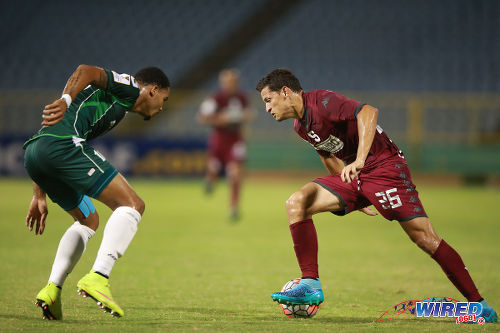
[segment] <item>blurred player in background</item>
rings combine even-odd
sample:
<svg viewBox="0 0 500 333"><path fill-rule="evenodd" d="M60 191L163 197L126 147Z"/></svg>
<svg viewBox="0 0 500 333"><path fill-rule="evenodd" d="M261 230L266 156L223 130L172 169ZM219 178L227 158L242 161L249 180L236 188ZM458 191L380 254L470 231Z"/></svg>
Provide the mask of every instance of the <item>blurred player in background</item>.
<svg viewBox="0 0 500 333"><path fill-rule="evenodd" d="M116 260L122 256L135 235L145 207L144 203L120 173L98 152L89 145L88 141L104 134L118 124L129 111L141 115L146 121L159 112L170 94L170 83L165 74L155 66L142 69L132 76L88 65L80 65L68 80L61 98L46 106L43 112L43 127L25 143L25 167L33 182L33 196L26 219L26 225L40 235L44 232L47 213L46 194L70 215L74 222L61 238L52 268L48 283L36 296L36 304L42 308L44 317L54 321L62 319L61 293L63 284L84 252L87 243L94 234L99 224L99 217L89 197L96 198L114 211L106 224L100 248L92 270L77 283L77 289L84 297L90 296L106 311L116 316L123 316L124 312L112 298L108 279Z"/></svg>
<svg viewBox="0 0 500 333"><path fill-rule="evenodd" d="M264 76L257 85L267 111L277 120L295 119L294 128L297 133L314 147L331 175L315 179L293 194L287 201L286 206L295 253L302 273L302 278L298 286L289 291L272 293L272 299L282 304L320 304L324 298L319 278L317 257L318 249L316 230L312 218L313 214L329 211L336 215L342 216L359 209L368 215L377 215L367 207L373 205L387 220L397 220L410 239L437 262L450 280L469 302L481 302L483 309L481 316L488 322L497 322L497 314L480 295L459 254L441 238L435 232L420 201L407 164L403 154L377 124L378 110L372 106L349 99L333 91L319 90L304 92L298 79L288 69L277 69Z"/></svg>
<svg viewBox="0 0 500 333"><path fill-rule="evenodd" d="M221 172L225 170L230 186L230 219L235 220L239 219L239 199L246 155L246 148L242 132L242 126L253 118L253 113L249 106L247 95L239 89L239 72L235 69L225 69L220 72L219 79L220 90L216 92L202 103L198 115L199 121L203 124L211 126L213 129L208 142L208 157L205 181L205 188L208 195L212 192L214 184Z"/></svg>

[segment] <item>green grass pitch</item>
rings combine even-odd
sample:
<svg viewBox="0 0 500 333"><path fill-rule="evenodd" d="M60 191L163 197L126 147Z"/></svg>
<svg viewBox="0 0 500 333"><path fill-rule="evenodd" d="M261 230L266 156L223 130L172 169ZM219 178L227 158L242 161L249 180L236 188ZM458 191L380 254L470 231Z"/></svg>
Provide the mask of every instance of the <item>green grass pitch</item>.
<svg viewBox="0 0 500 333"><path fill-rule="evenodd" d="M125 317L116 319L100 311L94 302L76 295L76 281L92 267L101 238L105 222L111 211L96 203L101 219L101 226L63 288L64 322L41 321L41 311L33 305L35 295L46 283L60 237L72 222L71 218L51 202L45 234L41 236L32 235L23 224L31 194L31 186L28 180L0 179L1 196L0 205L0 331L75 332L214 331L245 332L311 332L342 331L349 332L392 331L419 332L472 331L500 331L500 325L456 325L452 319L424 319L406 315L386 322L377 322L380 313L405 300L441 296L463 300L435 262L411 243L396 222L389 222L380 217L370 217L358 212L341 219L326 213L314 217L318 232L320 273L326 299L316 317L309 319L287 318L270 298L270 293L279 290L286 281L300 275L294 254L286 219L285 199L309 179L270 181L248 180L242 195L242 220L235 225L227 221L228 192L224 183L219 184L211 198L203 194L201 181L130 180L131 184L146 202L146 211L136 236L124 257L119 260L110 276L113 295L125 311ZM480 291L493 307L500 309L500 270L498 262L500 251L499 213L500 193L498 189L476 188L449 188L436 186L419 186L422 200L437 232L460 253Z"/></svg>

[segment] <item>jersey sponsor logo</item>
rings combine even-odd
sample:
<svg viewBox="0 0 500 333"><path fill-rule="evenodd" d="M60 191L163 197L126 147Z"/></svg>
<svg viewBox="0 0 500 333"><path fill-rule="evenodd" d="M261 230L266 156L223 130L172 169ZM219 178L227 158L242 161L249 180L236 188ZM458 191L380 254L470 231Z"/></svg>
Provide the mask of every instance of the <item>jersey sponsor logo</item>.
<svg viewBox="0 0 500 333"><path fill-rule="evenodd" d="M328 103L330 98L329 97L325 97L327 98L324 98L321 102L325 108L326 108L326 107Z"/></svg>
<svg viewBox="0 0 500 333"><path fill-rule="evenodd" d="M130 85L131 81L131 76L128 74L119 74L113 71L112 70L113 76L113 78L115 82L127 85Z"/></svg>
<svg viewBox="0 0 500 333"><path fill-rule="evenodd" d="M315 145L314 146L316 150L322 150L327 151L331 153L336 153L342 149L343 149L344 145L343 141L342 141L338 138L330 134L330 136L325 140Z"/></svg>

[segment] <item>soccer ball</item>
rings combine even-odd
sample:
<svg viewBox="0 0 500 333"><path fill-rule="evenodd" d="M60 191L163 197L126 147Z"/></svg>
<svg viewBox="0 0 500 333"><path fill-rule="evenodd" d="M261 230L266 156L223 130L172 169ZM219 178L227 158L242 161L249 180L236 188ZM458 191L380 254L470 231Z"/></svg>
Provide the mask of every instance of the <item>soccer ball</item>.
<svg viewBox="0 0 500 333"><path fill-rule="evenodd" d="M304 304L298 305L293 305L279 304L284 314L289 317L304 318L310 318L316 315L319 309L321 304L317 305L313 304L313 305ZM301 279L297 278L287 282L282 288L281 292L285 292L294 288L298 285Z"/></svg>

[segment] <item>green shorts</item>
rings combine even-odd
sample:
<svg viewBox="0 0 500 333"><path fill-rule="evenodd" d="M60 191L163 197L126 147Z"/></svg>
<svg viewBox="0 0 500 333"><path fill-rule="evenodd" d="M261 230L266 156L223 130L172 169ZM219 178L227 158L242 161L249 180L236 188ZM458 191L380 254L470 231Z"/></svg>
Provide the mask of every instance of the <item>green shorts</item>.
<svg viewBox="0 0 500 333"><path fill-rule="evenodd" d="M29 175L48 195L53 201L67 211L76 208L85 194L96 199L118 172L104 157L83 140L76 137L69 137L63 138L48 136L42 136L29 143L26 147L24 165Z"/></svg>

